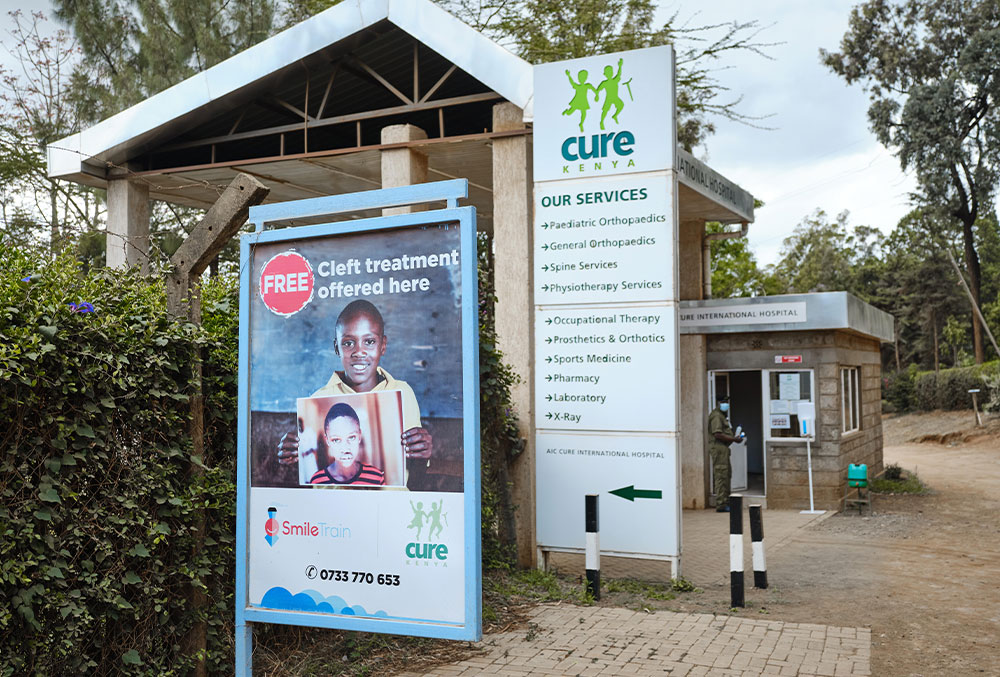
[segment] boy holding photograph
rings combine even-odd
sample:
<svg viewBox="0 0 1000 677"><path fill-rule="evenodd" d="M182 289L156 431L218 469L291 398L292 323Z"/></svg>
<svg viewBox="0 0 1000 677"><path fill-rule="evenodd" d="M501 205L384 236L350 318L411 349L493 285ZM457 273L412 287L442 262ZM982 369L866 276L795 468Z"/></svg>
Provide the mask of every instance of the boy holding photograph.
<svg viewBox="0 0 1000 677"><path fill-rule="evenodd" d="M377 308L366 300L356 300L347 305L337 318L335 351L341 359L343 369L334 371L327 384L311 396L318 397L386 390L399 390L402 398L403 420L402 444L407 459L430 459L433 448L432 436L421 424L419 406L412 389L406 382L395 379L378 364L385 353L387 345L383 319ZM298 436L295 431L284 435L278 444L278 460L284 465L298 462Z"/></svg>

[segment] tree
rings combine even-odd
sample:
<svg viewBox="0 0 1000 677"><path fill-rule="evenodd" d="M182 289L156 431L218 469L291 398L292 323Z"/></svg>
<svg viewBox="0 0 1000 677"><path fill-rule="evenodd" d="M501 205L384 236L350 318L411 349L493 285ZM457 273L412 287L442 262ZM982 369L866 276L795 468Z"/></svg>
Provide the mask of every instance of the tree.
<svg viewBox="0 0 1000 677"><path fill-rule="evenodd" d="M948 317L958 313L970 312L967 299L954 278L954 272L945 252L939 244L947 228L933 212L917 209L903 217L885 241L883 270L881 277L874 286L875 295L871 302L896 317L897 330L896 345L897 369L904 361L938 369L942 331Z"/></svg>
<svg viewBox="0 0 1000 677"><path fill-rule="evenodd" d="M713 298L729 298L759 296L775 293L771 280L759 266L746 238L727 238L718 240L712 240L710 244L712 293ZM706 233L722 233L727 229L718 222L706 223Z"/></svg>
<svg viewBox="0 0 1000 677"><path fill-rule="evenodd" d="M831 222L824 211L817 209L812 215L803 220L783 242L780 260L769 269L784 293L799 293L833 291L853 291L852 266L858 256L852 248L854 240L847 232L848 211L842 212Z"/></svg>
<svg viewBox="0 0 1000 677"><path fill-rule="evenodd" d="M725 54L751 52L769 59L763 50L770 45L756 41L761 29L756 21L716 25L690 26L679 21L676 13L661 27L654 24L655 3L650 0L499 0L437 0L447 9L533 64L667 44L675 45L677 58L678 141L689 152L715 130L709 116L718 116L751 124L758 120L739 112L740 97L723 100L727 90L713 77L712 66Z"/></svg>
<svg viewBox="0 0 1000 677"><path fill-rule="evenodd" d="M94 228L102 211L100 196L93 190L74 184L49 179L44 156L45 146L78 129L80 121L79 109L66 95L73 66L77 59L77 49L73 37L63 30L52 30L43 14L36 12L27 17L22 11L9 12L12 27L2 45L13 58L13 70L0 66L0 112L4 115L0 128L0 220L7 234L21 233L21 246L35 246L47 241L53 254L72 241L75 235Z"/></svg>
<svg viewBox="0 0 1000 677"><path fill-rule="evenodd" d="M71 93L74 100L87 111L88 123L104 119L234 55L268 37L275 29L275 0L53 0L56 15L70 26L84 56L74 69Z"/></svg>
<svg viewBox="0 0 1000 677"><path fill-rule="evenodd" d="M824 63L850 84L863 83L870 93L869 122L880 142L895 153L904 169L914 169L924 205L950 217L961 232L965 265L975 303L981 300L982 276L974 225L992 200L1000 173L1000 3L993 0L867 0L853 9L839 52L820 51ZM974 314L972 319L974 348L977 364L984 360L983 330Z"/></svg>

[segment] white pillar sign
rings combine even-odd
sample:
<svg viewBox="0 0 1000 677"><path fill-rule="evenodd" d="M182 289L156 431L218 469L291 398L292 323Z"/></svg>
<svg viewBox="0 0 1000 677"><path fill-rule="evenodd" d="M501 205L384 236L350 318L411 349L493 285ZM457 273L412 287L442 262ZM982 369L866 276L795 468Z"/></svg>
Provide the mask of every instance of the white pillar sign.
<svg viewBox="0 0 1000 677"><path fill-rule="evenodd" d="M534 251L537 537L541 549L584 551L584 495L602 493L600 520L603 552L670 559L678 572L680 549L680 510L678 445L677 236L676 174L673 170L675 127L672 48L660 47L536 66L535 72L534 161Z"/></svg>

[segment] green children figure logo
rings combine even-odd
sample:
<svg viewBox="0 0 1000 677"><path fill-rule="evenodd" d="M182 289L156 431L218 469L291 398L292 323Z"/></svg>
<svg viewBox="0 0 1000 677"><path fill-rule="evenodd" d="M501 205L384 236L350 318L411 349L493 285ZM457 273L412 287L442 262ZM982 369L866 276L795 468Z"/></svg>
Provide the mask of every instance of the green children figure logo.
<svg viewBox="0 0 1000 677"><path fill-rule="evenodd" d="M445 525L447 525L447 513L442 512L443 504L443 500L431 504L432 508L428 511L423 511L423 503L418 501L415 506L412 500L410 502L413 513L412 521L407 525L407 529L416 528L415 541L419 541L421 532L423 528L425 519L429 521L427 536L427 541L430 542L434 540L436 534L439 538L443 530ZM442 526L442 518L445 522Z"/></svg>
<svg viewBox="0 0 1000 677"><path fill-rule="evenodd" d="M426 514L430 520L430 525L428 533L428 542L433 541L435 536L435 530L439 538L443 531L443 527L441 521L443 517L446 526L447 524L447 513L442 513L443 503L443 499L436 503L432 503L432 509Z"/></svg>
<svg viewBox="0 0 1000 677"><path fill-rule="evenodd" d="M420 540L420 534L423 527L425 517L427 516L427 513L423 511L423 502L418 502L415 506L411 499L410 504L413 511L413 517L407 529L416 528L415 542Z"/></svg>
<svg viewBox="0 0 1000 677"><path fill-rule="evenodd" d="M610 111L614 110L611 116L615 123L619 122L618 117L624 108L625 104L619 94L619 86L624 84L629 94L630 100L634 100L630 85L631 79L621 82L623 61L620 57L618 64L617 74L611 65L605 66L603 71L605 79L595 87L588 82L589 72L582 68L578 73L578 81L574 81L569 69L564 72L575 92L567 108L561 115L568 116L575 112L580 111L579 127L581 134L584 130L584 124L590 105L587 96L588 92L593 92L595 104L600 100L600 93L604 91L604 100L601 111L600 126L601 131L605 129L605 121Z"/></svg>
<svg viewBox="0 0 1000 677"><path fill-rule="evenodd" d="M567 68L565 72L570 84L574 90L574 94L567 109L563 111L562 115L568 116L576 111L580 111L579 130L583 132L585 119L590 106L587 97L588 90L593 91L595 96L595 103L598 99L597 91L592 85L587 82L588 76L588 71L582 68L578 74L579 82L574 81L569 70Z"/></svg>

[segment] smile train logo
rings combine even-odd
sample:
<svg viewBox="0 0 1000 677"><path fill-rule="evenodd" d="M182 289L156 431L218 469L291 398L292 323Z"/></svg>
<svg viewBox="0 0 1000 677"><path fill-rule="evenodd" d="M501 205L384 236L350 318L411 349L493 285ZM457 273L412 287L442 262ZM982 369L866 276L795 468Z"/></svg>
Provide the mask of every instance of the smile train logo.
<svg viewBox="0 0 1000 677"><path fill-rule="evenodd" d="M265 539L272 548L278 539L279 524L276 518L276 507L268 507L268 519L265 523Z"/></svg>

